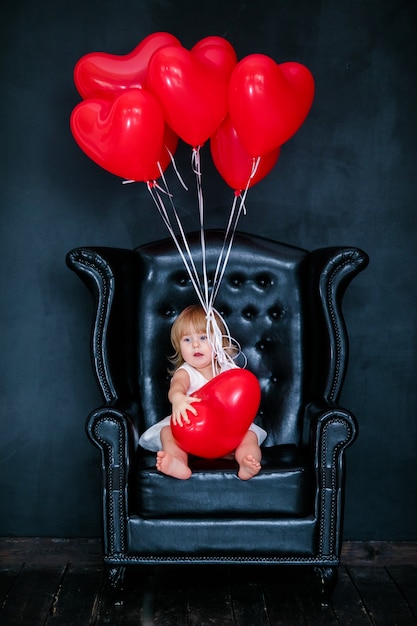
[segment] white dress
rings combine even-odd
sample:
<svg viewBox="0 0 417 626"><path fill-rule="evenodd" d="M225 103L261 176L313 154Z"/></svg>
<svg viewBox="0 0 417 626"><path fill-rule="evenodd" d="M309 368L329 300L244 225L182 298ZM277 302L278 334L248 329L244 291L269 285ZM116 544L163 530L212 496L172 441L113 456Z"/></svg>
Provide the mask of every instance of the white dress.
<svg viewBox="0 0 417 626"><path fill-rule="evenodd" d="M155 452L162 449L162 444L160 435L161 431L164 426L170 425L171 415L169 415L147 429L141 436L139 440L139 445L148 450ZM197 370L186 362L177 369L184 369L189 375L190 381L190 385L187 393L190 395L199 389L209 381ZM261 445L265 439L267 435L265 430L253 423L252 423L249 429L257 435L259 445ZM223 370L231 369L231 367L225 367Z"/></svg>

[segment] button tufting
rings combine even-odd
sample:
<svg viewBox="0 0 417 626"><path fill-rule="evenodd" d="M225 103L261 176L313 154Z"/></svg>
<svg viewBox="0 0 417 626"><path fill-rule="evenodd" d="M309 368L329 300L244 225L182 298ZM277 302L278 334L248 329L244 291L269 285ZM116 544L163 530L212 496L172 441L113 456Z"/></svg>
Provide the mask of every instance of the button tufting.
<svg viewBox="0 0 417 626"><path fill-rule="evenodd" d="M243 275L237 274L231 274L229 278L229 282L232 287L237 288L241 287L245 281L245 279Z"/></svg>
<svg viewBox="0 0 417 626"><path fill-rule="evenodd" d="M191 284L191 280L187 273L183 271L177 271L179 272L175 272L172 276L172 280L173 282L181 287L185 287Z"/></svg>
<svg viewBox="0 0 417 626"><path fill-rule="evenodd" d="M284 314L284 310L282 307L276 306L269 310L269 316L274 320L280 319Z"/></svg>
<svg viewBox="0 0 417 626"><path fill-rule="evenodd" d="M256 280L257 285L263 289L267 288L273 285L274 281L271 275L263 273L264 274L259 274L257 275L255 280Z"/></svg>
<svg viewBox="0 0 417 626"><path fill-rule="evenodd" d="M231 313L231 309L227 306L220 305L220 308L217 309L221 317L224 318L228 317Z"/></svg>
<svg viewBox="0 0 417 626"><path fill-rule="evenodd" d="M247 319L251 319L256 317L258 313L258 311L253 307L246 307L242 312L243 317L244 317Z"/></svg>

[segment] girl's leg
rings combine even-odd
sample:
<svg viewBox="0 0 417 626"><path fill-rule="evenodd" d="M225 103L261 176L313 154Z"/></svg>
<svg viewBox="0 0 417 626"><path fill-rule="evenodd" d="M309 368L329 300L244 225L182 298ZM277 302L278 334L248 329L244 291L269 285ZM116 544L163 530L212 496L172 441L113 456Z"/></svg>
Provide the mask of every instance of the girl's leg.
<svg viewBox="0 0 417 626"><path fill-rule="evenodd" d="M239 446L236 448L235 455L235 459L239 465L238 476L243 480L247 480L253 477L260 471L261 467L260 460L261 462L262 454L258 442L257 436L253 431L248 430Z"/></svg>
<svg viewBox="0 0 417 626"><path fill-rule="evenodd" d="M161 439L163 449L157 452L156 466L158 470L167 475L180 479L188 479L191 475L191 470L188 466L188 454L180 448L172 435L172 432L170 426L165 426L161 431Z"/></svg>

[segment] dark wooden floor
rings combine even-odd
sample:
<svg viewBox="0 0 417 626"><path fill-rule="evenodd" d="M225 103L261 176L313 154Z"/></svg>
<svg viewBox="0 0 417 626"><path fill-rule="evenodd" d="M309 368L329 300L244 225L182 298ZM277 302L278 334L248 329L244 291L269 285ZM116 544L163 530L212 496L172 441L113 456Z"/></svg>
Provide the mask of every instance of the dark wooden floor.
<svg viewBox="0 0 417 626"><path fill-rule="evenodd" d="M241 567L133 568L127 572L122 605L110 592L100 558L100 544L97 540L9 539L0 539L0 622L1 626L24 625L59 625L78 626L91 625L198 626L206 625L233 626L290 626L315 624L390 625L417 624L417 544L368 543L364 544L344 544L338 584L329 607L322 607L318 599L317 581L310 571L297 568Z"/></svg>

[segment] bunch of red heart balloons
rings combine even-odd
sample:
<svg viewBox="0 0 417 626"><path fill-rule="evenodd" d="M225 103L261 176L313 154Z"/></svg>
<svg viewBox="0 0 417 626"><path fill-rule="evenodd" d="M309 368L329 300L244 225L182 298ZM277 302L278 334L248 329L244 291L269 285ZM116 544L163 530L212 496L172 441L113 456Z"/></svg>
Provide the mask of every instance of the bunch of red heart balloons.
<svg viewBox="0 0 417 626"><path fill-rule="evenodd" d="M227 184L235 190L241 190L256 183L269 173L277 161L281 147L302 125L312 105L314 93L314 82L311 72L302 64L295 62L278 63L264 54L252 54L239 61L232 45L222 37L212 36L201 39L191 50L185 49L174 35L163 32L156 32L148 36L128 55L115 55L99 52L89 53L79 59L74 70L75 86L83 99L72 111L70 125L73 136L80 147L93 161L108 171L125 179L148 182L157 180L169 165L180 139L196 150L210 140L210 150L216 168ZM257 169L253 170L254 159L257 159Z"/></svg>

